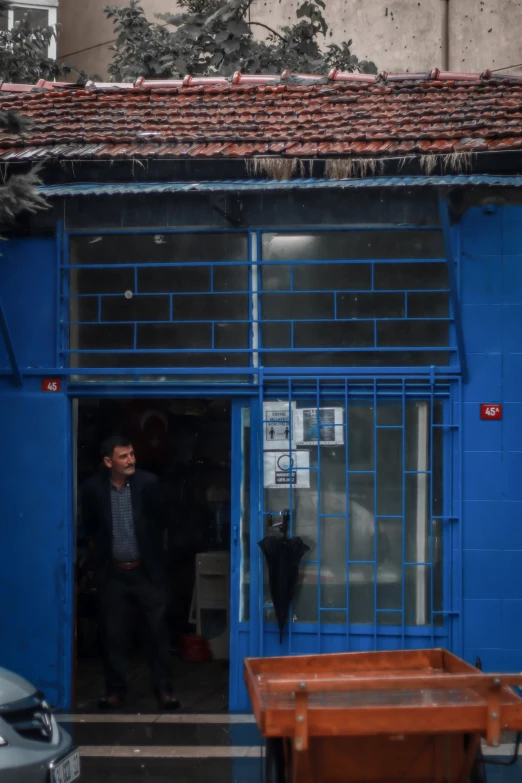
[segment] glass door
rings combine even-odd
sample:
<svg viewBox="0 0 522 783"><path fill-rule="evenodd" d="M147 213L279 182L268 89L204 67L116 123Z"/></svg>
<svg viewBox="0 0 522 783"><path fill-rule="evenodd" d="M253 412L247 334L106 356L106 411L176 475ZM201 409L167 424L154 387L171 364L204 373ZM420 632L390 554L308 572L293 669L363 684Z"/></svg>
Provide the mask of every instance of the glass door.
<svg viewBox="0 0 522 783"><path fill-rule="evenodd" d="M262 513L265 534L289 511L289 536L300 536L309 549L302 560L293 603L281 644L265 565L262 593L263 631L260 654L267 655L424 647L442 643L448 632L446 599L443 592L445 498L443 482L443 410L445 389L434 385L411 384L404 380L393 382L333 380L323 381L290 381L286 390L266 397L263 406Z"/></svg>

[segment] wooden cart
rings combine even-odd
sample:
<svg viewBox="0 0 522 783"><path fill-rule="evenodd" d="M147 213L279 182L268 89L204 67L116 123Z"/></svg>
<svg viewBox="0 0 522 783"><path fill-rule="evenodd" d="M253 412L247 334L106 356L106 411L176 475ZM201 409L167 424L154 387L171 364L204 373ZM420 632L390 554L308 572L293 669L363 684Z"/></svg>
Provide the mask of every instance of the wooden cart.
<svg viewBox="0 0 522 783"><path fill-rule="evenodd" d="M499 746L502 732L522 730L522 700L509 686L522 686L522 675L485 674L444 649L336 654L254 659L245 660L245 679L260 732L267 740L266 779L272 783L401 783L405 781L419 783L479 783L485 779L481 756L481 739L494 746Z"/></svg>

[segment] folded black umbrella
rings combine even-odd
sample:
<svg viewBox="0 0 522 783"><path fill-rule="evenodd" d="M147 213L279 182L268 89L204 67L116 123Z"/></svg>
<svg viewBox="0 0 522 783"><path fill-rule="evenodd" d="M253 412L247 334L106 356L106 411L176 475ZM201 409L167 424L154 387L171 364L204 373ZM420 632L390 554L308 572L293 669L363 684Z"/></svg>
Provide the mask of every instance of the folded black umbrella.
<svg viewBox="0 0 522 783"><path fill-rule="evenodd" d="M283 637L283 629L286 623L298 580L299 564L304 554L310 549L300 537L287 538L282 536L267 536L259 542L259 546L265 557L267 563L269 579L269 589L280 632L280 644Z"/></svg>

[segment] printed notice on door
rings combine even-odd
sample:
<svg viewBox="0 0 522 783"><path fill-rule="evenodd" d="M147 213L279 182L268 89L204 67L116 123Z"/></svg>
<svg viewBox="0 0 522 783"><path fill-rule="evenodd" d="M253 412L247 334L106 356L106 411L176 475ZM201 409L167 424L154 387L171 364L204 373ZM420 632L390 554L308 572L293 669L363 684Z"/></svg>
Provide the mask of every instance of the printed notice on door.
<svg viewBox="0 0 522 783"><path fill-rule="evenodd" d="M292 486L298 488L310 488L310 454L308 451L288 452L273 452L265 451L264 456L264 487L268 489L284 488Z"/></svg>
<svg viewBox="0 0 522 783"><path fill-rule="evenodd" d="M264 450L282 450L294 448L295 442L293 415L295 411L295 403L281 402L273 401L275 402L265 402L263 405Z"/></svg>
<svg viewBox="0 0 522 783"><path fill-rule="evenodd" d="M344 443L343 408L305 408L296 410L294 416L295 442L299 445L340 445Z"/></svg>

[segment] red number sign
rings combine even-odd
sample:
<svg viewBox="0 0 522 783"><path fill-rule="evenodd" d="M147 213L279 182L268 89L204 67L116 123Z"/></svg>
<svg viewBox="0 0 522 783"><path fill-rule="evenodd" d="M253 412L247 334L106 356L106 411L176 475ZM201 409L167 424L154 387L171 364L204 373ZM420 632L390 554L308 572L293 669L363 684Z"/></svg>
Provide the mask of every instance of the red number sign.
<svg viewBox="0 0 522 783"><path fill-rule="evenodd" d="M498 404L482 404L480 408L480 415L482 420L502 420L502 405Z"/></svg>
<svg viewBox="0 0 522 783"><path fill-rule="evenodd" d="M52 378L42 379L42 392L60 392L61 388L61 379Z"/></svg>

